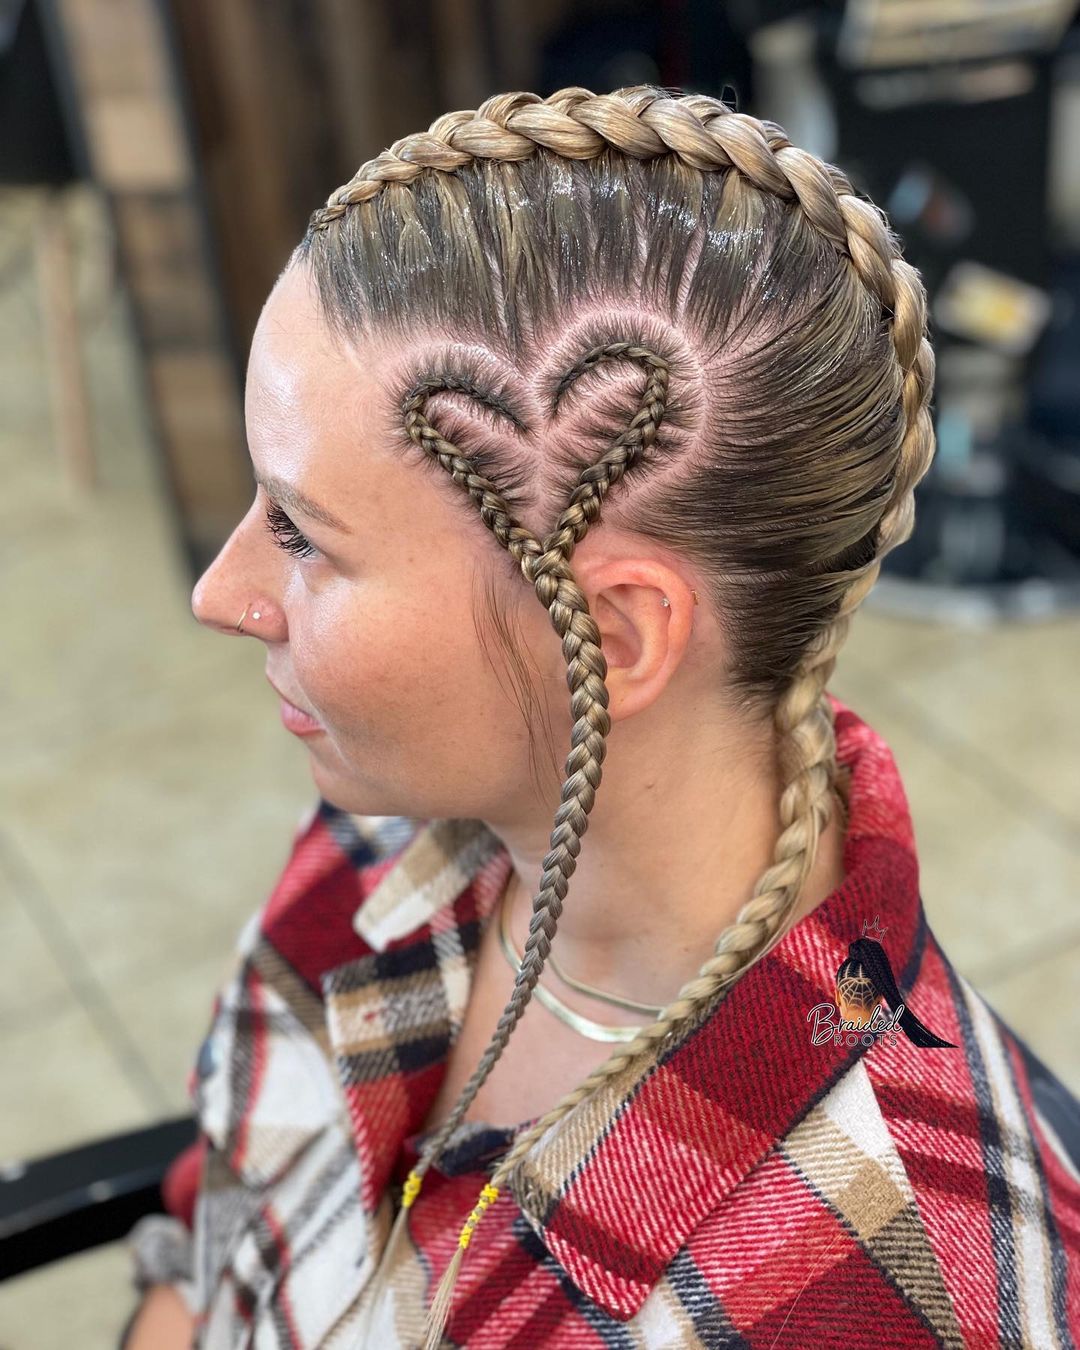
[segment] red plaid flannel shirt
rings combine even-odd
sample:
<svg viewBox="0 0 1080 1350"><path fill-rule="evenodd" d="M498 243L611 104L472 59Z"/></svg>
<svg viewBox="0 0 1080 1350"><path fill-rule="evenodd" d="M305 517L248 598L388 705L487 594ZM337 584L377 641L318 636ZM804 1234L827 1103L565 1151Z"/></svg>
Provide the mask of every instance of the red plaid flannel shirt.
<svg viewBox="0 0 1080 1350"><path fill-rule="evenodd" d="M923 913L910 811L892 754L877 733L835 698L839 760L852 768L844 882L654 1062L624 1075L538 1140L477 1229L461 1270L443 1345L488 1350L735 1347L769 1350L948 1347L1072 1347L1080 1326L1080 1178L1036 1106L1016 1039L940 950ZM190 1250L199 1347L398 1350L419 1345L424 1313L479 1191L514 1132L468 1121L424 1182L383 1300L372 1307L371 1278L466 1005L477 945L510 871L508 853L480 822L354 817L321 800L299 830L278 886L245 928L190 1082L201 1138L173 1167L165 1193L176 1226L195 1224ZM811 1044L811 1009L836 1000L835 977L849 945L876 916L902 996L931 1030L957 1048L919 1049L905 1036Z"/></svg>

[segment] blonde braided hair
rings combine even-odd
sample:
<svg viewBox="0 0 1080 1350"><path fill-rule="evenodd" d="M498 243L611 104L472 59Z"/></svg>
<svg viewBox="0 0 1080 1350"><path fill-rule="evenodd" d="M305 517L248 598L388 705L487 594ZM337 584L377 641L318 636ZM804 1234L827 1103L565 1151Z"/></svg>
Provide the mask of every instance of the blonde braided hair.
<svg viewBox="0 0 1080 1350"><path fill-rule="evenodd" d="M345 243L335 237L358 206L362 244L349 240L354 266L374 266L375 250L386 247L386 217L372 214L388 187L400 212L399 250L424 252L422 222L399 189L434 177L442 208L458 200L452 178L481 161L513 166L544 154L582 162L616 155L643 162L662 157L696 171L726 171L723 200L730 205L743 183L797 209L819 239L849 265L887 329L894 355L881 397L895 416L888 433L889 471L876 473L865 493L833 511L845 529L843 546L807 563L804 570L824 597L821 614L773 704L784 781L774 857L733 924L718 937L713 954L657 1018L516 1139L479 1197L428 1314L426 1350L440 1344L456 1273L476 1223L533 1144L578 1104L637 1062L649 1063L708 1011L727 987L780 941L814 863L819 839L829 820L838 773L832 709L825 691L855 610L872 587L887 553L910 536L914 519L913 489L929 467L935 447L929 408L936 362L926 334L926 294L918 272L901 258L899 243L879 208L858 196L843 172L792 145L778 125L733 111L715 98L642 85L598 96L583 88L565 88L547 98L520 92L495 95L476 110L443 115L424 133L407 136L367 163L314 213L297 254L315 262L325 308L332 318L335 287L341 292ZM540 540L520 522L494 479L435 428L422 411L430 395L452 389L508 412L466 376L425 377L415 381L399 404L407 436L472 497L485 524L515 561L549 613L566 655L574 725L561 796L523 957L510 1001L474 1074L410 1175L379 1277L384 1276L424 1175L443 1150L503 1050L542 972L599 784L610 722L599 633L569 561L615 483L647 462L670 404L671 358L648 342L596 342L555 388L552 410L578 377L602 361L634 361L647 375L637 413L596 462L583 468L553 531ZM510 288L531 262L519 230L503 281L510 336L516 335ZM794 568L746 571L761 585L787 580ZM513 234L513 219L502 218L491 229L503 243ZM338 252L318 242L330 236ZM520 186L507 168L507 184Z"/></svg>

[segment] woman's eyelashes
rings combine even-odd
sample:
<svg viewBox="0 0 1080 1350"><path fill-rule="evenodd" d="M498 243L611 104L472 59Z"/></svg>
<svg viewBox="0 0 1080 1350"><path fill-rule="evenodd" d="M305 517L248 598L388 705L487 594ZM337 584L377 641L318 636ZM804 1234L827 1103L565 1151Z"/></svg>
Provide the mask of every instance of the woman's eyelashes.
<svg viewBox="0 0 1080 1350"><path fill-rule="evenodd" d="M268 529L278 546L294 556L304 558L312 556L318 551L295 525L282 509L271 501L267 506L266 521Z"/></svg>

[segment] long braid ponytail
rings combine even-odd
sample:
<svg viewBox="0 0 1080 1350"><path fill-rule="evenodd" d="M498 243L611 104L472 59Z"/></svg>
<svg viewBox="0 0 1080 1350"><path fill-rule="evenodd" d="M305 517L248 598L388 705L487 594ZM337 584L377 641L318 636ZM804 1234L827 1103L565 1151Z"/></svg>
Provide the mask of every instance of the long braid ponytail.
<svg viewBox="0 0 1080 1350"><path fill-rule="evenodd" d="M481 1192L429 1311L424 1350L438 1350L457 1272L478 1221L531 1148L565 1115L633 1066L647 1063L708 1012L732 982L780 942L813 866L820 837L829 821L838 773L832 708L825 690L855 611L875 582L886 553L910 536L914 518L913 489L929 467L935 446L929 406L934 376L934 355L926 336L926 291L878 207L858 196L842 171L793 146L778 125L738 113L708 95L675 95L653 86L637 86L598 96L575 86L545 98L522 92L494 96L477 109L440 116L426 133L405 137L366 164L313 214L302 250L312 249L315 237L338 228L351 206L367 210L386 185L409 185L426 174L451 175L477 160L525 162L540 148L571 160L589 160L611 150L638 161L665 155L697 171L728 170L760 192L797 205L806 221L850 270L886 319L895 358L889 378L899 431L891 470L868 506L870 545L834 571L814 571L830 607L773 704L783 787L778 806L779 831L773 858L737 918L716 940L714 953L657 1018L516 1139ZM600 635L570 569L570 558L616 483L647 461L669 403L670 362L642 343L616 342L592 348L563 379L555 398L598 361L627 360L642 366L647 374L637 414L598 460L584 469L553 531L541 541L515 518L498 486L425 418L423 408L429 395L450 385L428 380L413 386L400 407L408 437L473 497L483 521L534 587L563 643L574 723L561 797L515 988L483 1056L447 1120L431 1139L409 1178L376 1285L386 1276L411 1203L509 1040L544 967L598 787L610 720Z"/></svg>

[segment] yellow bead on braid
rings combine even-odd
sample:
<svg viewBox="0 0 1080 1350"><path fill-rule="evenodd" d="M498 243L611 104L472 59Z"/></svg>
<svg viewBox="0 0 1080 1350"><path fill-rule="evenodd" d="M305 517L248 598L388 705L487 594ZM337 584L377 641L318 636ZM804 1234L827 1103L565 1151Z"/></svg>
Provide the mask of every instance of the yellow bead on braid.
<svg viewBox="0 0 1080 1350"><path fill-rule="evenodd" d="M422 1177L413 1169L408 1175L404 1184L402 1203L403 1208L408 1209L413 1203L419 1193L422 1183Z"/></svg>
<svg viewBox="0 0 1080 1350"><path fill-rule="evenodd" d="M453 1290L461 1263L474 1231L482 1216L499 1195L499 1188L488 1182L483 1188L477 1203L464 1224L458 1240L458 1245L443 1277L428 1312L425 1330L424 1350L438 1350L449 1314Z"/></svg>
<svg viewBox="0 0 1080 1350"><path fill-rule="evenodd" d="M486 1210L498 1196L499 1192L498 1188L489 1183L484 1186L479 1200L466 1221L459 1238L459 1246L463 1249L468 1246L473 1231Z"/></svg>
<svg viewBox="0 0 1080 1350"><path fill-rule="evenodd" d="M372 1281L371 1306L377 1309L381 1303L404 1240L408 1218L407 1213L420 1191L423 1179L423 1175L414 1169L410 1171L404 1184L402 1200Z"/></svg>

